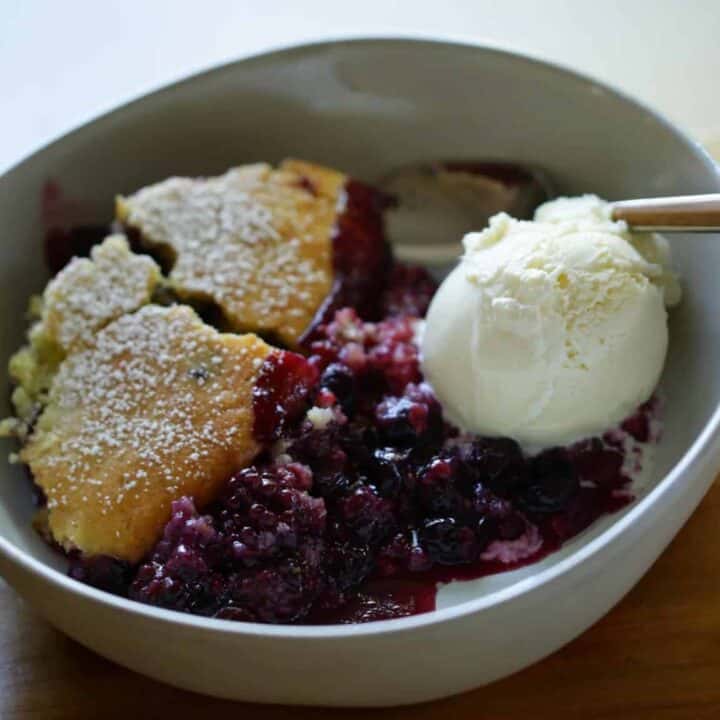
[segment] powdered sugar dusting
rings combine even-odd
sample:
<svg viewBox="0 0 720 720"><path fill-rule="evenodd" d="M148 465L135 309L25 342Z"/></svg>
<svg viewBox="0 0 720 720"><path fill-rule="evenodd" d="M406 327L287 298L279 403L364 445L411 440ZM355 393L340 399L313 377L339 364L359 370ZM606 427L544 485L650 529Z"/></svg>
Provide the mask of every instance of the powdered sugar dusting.
<svg viewBox="0 0 720 720"><path fill-rule="evenodd" d="M253 336L222 335L200 321L191 309L182 305L170 308L148 305L135 313L121 317L98 334L92 346L70 355L62 364L53 384L49 403L22 455L47 495L51 529L58 542L75 544L88 552L98 552L135 560L153 543L167 515L171 500L185 494L194 495L199 502L208 500L236 465L249 461L258 449L252 435L251 391L256 372L253 359L265 357L270 348ZM99 529L96 525L100 516L104 519Z"/></svg>
<svg viewBox="0 0 720 720"><path fill-rule="evenodd" d="M175 258L170 278L177 292L185 297L216 302L233 328L277 333L288 345L295 343L330 290L332 279L331 235L338 201L339 181L327 192L310 192L301 183L303 176L286 169L274 170L264 163L232 169L222 176L204 179L173 178L143 189L132 196L118 200L118 217L139 232L148 245L169 248ZM343 177L331 171L321 171L338 178Z"/></svg>
<svg viewBox="0 0 720 720"><path fill-rule="evenodd" d="M159 268L149 256L132 254L124 235L113 235L92 250L91 259L75 258L48 284L43 297L44 303L41 321L46 338L56 342L67 352L72 346L89 344L97 331L109 322L126 313L132 312L149 301L153 291L160 278Z"/></svg>

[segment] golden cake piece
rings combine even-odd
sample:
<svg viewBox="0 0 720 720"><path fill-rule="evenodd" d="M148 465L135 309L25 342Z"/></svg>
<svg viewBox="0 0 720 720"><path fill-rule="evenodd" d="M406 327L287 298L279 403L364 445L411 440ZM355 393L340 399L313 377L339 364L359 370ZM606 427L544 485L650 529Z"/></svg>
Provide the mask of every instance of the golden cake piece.
<svg viewBox="0 0 720 720"><path fill-rule="evenodd" d="M15 423L15 429L22 436L22 424L29 422L44 403L54 375L62 359L69 353L90 343L98 330L122 315L134 311L149 301L161 277L159 267L149 256L132 254L124 235L112 235L92 250L91 259L75 258L49 282L41 298L35 298L31 304L31 313L36 319L28 334L28 344L17 352L10 360L10 375L16 385L12 399L19 422Z"/></svg>
<svg viewBox="0 0 720 720"><path fill-rule="evenodd" d="M237 167L218 177L195 179L175 177L145 188L131 196L117 198L117 218L139 234L143 244L167 256L172 268L169 276L171 285L179 296L190 301L212 301L221 311L229 327L238 331L254 331L279 337L287 346L294 346L331 290L333 279L332 236L347 177L336 171L297 161L286 161L277 170L264 163Z"/></svg>
<svg viewBox="0 0 720 720"><path fill-rule="evenodd" d="M132 312L150 301L153 292L160 280L160 269L151 257L132 253L126 238L119 234L110 236L92 249L90 258L75 258L49 282L44 292L41 322L46 338L53 341L67 353L73 348L88 345L98 330L122 315Z"/></svg>
<svg viewBox="0 0 720 720"><path fill-rule="evenodd" d="M162 307L150 304L133 313L124 315L97 333L93 342L69 355L62 363L53 381L47 405L20 455L47 496L48 526L53 539L66 549L78 549L87 554L103 554L136 563L152 548L169 518L171 502L184 495L192 496L200 507L214 498L232 472L252 460L259 448L253 434L252 389L260 367L272 349L256 336L222 334L202 322L188 306Z"/></svg>

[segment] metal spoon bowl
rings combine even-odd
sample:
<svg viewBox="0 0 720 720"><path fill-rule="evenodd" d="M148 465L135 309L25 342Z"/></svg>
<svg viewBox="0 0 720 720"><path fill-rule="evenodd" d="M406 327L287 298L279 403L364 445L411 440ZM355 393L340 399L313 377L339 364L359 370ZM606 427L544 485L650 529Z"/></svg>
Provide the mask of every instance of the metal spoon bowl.
<svg viewBox="0 0 720 720"><path fill-rule="evenodd" d="M380 183L381 188L396 198L397 205L386 214L387 231L398 259L434 265L443 265L457 258L462 251L461 239L466 233L486 226L489 218L497 212L505 211L515 217L525 219L531 218L536 207L554 196L550 181L540 170L509 162L479 161L475 162L440 162L402 167L387 175Z"/></svg>
<svg viewBox="0 0 720 720"><path fill-rule="evenodd" d="M531 219L536 206L556 196L551 180L541 169L508 162L482 160L478 161L445 161L401 167L387 175L380 182L381 188L396 198L397 204L387 215L387 232L399 259L440 267L456 261L462 251L461 239L466 233L484 228L493 214L503 211L519 219ZM630 227L639 231L686 232L720 232L720 194L622 201L613 204L612 218L626 221Z"/></svg>

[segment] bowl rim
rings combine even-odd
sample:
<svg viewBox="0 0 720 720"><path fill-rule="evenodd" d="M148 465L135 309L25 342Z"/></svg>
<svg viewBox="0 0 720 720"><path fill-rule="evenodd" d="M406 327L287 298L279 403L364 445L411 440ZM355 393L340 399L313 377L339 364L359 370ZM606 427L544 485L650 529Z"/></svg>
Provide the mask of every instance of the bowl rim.
<svg viewBox="0 0 720 720"><path fill-rule="evenodd" d="M509 586L449 607L409 617L351 625L275 625L208 618L156 607L116 596L76 581L0 536L0 557L53 585L56 589L78 595L87 600L142 618L201 631L229 633L240 636L297 639L334 639L402 632L443 623L509 603L533 589L551 583L605 550L629 527L645 514L661 498L682 492L680 485L684 477L699 468L707 456L720 449L720 402L698 436L675 465L650 492L602 532L570 554L536 573ZM419 34L393 35L347 36L281 45L207 68L144 93L106 111L94 115L54 140L42 145L6 169L0 176L1 182L26 162L100 121L129 110L149 99L220 72L228 72L237 67L256 65L294 57L309 57L340 47L389 48L393 46L425 46L435 49L488 53L556 75L564 75L582 84L590 85L637 109L662 126L690 149L715 177L716 190L720 190L720 168L700 143L694 140L662 115L635 98L608 84L562 65L488 43Z"/></svg>

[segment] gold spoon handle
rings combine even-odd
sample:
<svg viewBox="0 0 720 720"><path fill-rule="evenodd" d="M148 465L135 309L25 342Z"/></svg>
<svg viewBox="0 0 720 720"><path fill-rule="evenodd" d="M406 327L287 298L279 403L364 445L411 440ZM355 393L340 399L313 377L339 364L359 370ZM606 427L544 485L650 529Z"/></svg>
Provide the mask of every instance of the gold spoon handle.
<svg viewBox="0 0 720 720"><path fill-rule="evenodd" d="M612 210L612 220L625 220L633 229L643 231L682 232L720 232L720 193L718 194L695 195L661 198L632 200L613 203Z"/></svg>

